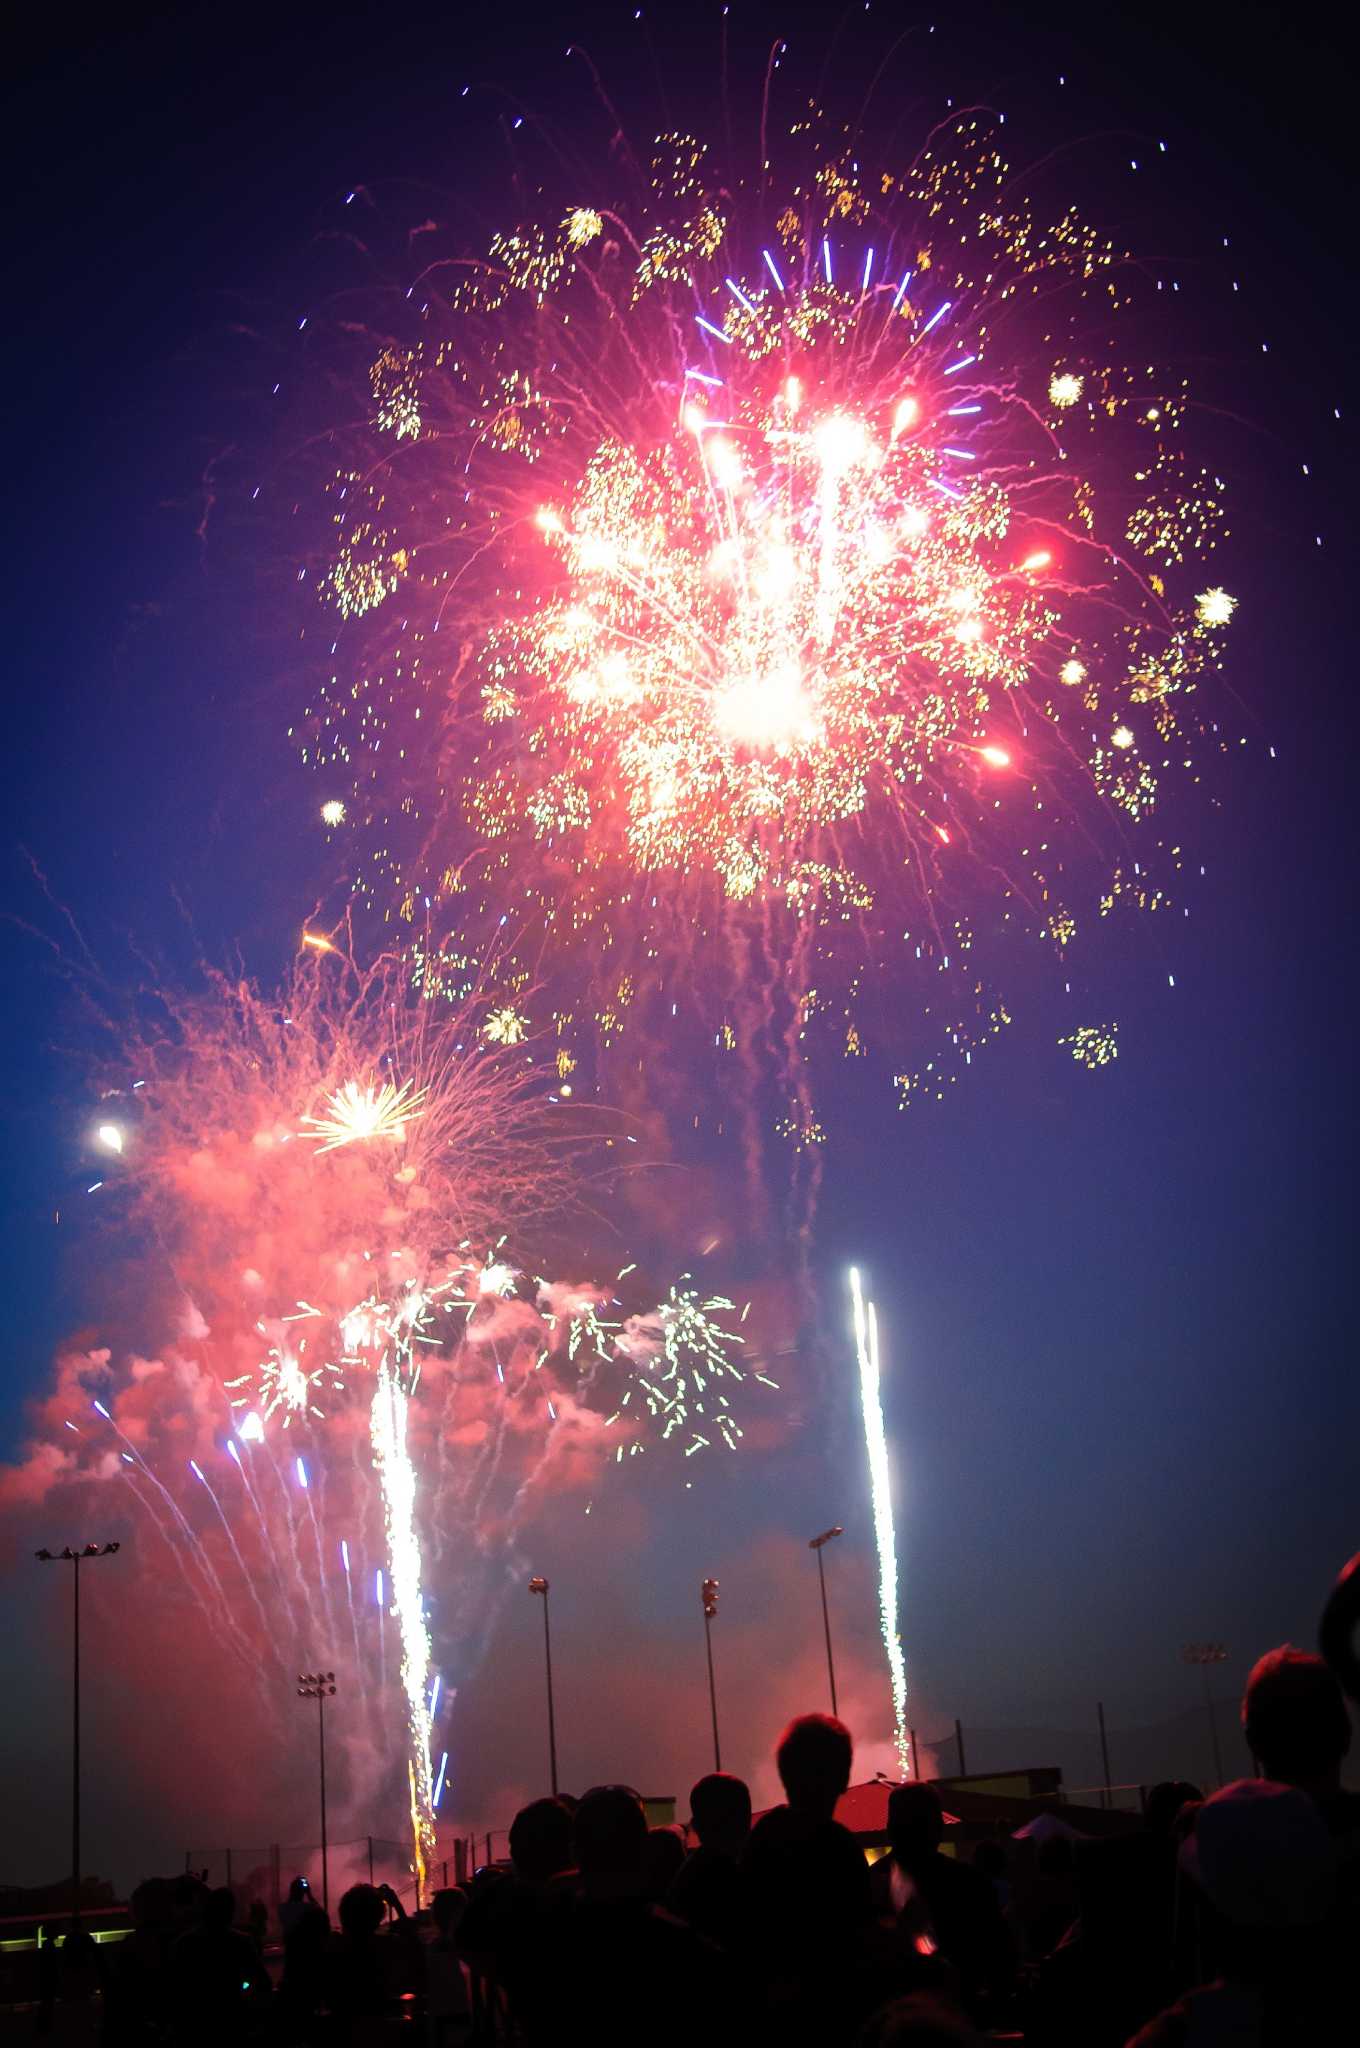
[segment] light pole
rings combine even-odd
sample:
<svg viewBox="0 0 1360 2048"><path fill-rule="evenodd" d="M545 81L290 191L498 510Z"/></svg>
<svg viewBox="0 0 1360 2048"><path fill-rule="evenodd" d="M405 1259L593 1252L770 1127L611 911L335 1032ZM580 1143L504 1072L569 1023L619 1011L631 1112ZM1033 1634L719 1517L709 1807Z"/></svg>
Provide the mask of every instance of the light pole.
<svg viewBox="0 0 1360 2048"><path fill-rule="evenodd" d="M830 1689L832 1715L836 1716L838 1712L835 1676L826 1586L822 1553L826 1544L843 1534L843 1529L837 1524L809 1540L809 1547L816 1553L818 1569L822 1612Z"/></svg>
<svg viewBox="0 0 1360 2048"><path fill-rule="evenodd" d="M714 1749L714 1768L717 1773L722 1771L711 1637L711 1623L717 1611L719 1583L715 1578L707 1577L701 1582L701 1596L704 1618L708 1677Z"/></svg>
<svg viewBox="0 0 1360 2048"><path fill-rule="evenodd" d="M34 1553L38 1561L70 1561L72 1565L73 1601L72 1769L72 1918L77 1924L80 1918L81 1848L80 1763L80 1619L79 1570L81 1563L89 1559L115 1554L121 1546L115 1541L101 1545L91 1542L78 1549L67 1546L58 1554L43 1548Z"/></svg>
<svg viewBox="0 0 1360 2048"><path fill-rule="evenodd" d="M319 1767L323 1900L323 1908L329 1917L327 1820L324 1718L325 1701L336 1694L335 1675L334 1671L298 1674L298 1697L315 1698L318 1704Z"/></svg>
<svg viewBox="0 0 1360 2048"><path fill-rule="evenodd" d="M1223 1785L1223 1773L1216 1717L1209 1676L1211 1666L1225 1661L1228 1653L1222 1642L1189 1643L1182 1648L1182 1659L1187 1665L1198 1666L1201 1670L1210 1729L1216 1782L1218 1789Z"/></svg>
<svg viewBox="0 0 1360 2048"><path fill-rule="evenodd" d="M529 1583L529 1592L542 1597L545 1653L551 1788L552 1796L556 1799L558 1792L558 1772L555 1730L554 1700L549 1615L549 1582L544 1576L534 1576Z"/></svg>

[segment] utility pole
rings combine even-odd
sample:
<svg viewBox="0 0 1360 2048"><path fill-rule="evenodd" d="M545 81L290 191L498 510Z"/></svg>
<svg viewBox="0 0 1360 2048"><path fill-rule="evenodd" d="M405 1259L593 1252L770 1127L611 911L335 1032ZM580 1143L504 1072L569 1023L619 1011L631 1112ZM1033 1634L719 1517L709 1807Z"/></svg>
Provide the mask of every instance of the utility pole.
<svg viewBox="0 0 1360 2048"><path fill-rule="evenodd" d="M963 1730L960 1720L956 1717L954 1724L960 1778L967 1775Z"/></svg>
<svg viewBox="0 0 1360 2048"><path fill-rule="evenodd" d="M43 1548L34 1553L38 1562L69 1561L72 1565L73 1605L72 1758L71 1848L73 1897L72 1902L73 1923L79 1925L81 1878L81 1834L80 1593L79 1567L84 1560L116 1554L121 1545L115 1541L100 1545L91 1541L78 1549L67 1546L58 1554Z"/></svg>
<svg viewBox="0 0 1360 2048"><path fill-rule="evenodd" d="M534 1576L529 1583L530 1593L542 1597L544 1631L551 1788L552 1795L555 1799L558 1794L558 1769L555 1730L554 1697L549 1618L549 1582L544 1576Z"/></svg>
<svg viewBox="0 0 1360 2048"><path fill-rule="evenodd" d="M719 1583L715 1578L707 1577L701 1583L701 1596L704 1618L708 1677L714 1750L714 1768L718 1773L722 1770L711 1637L711 1623L717 1611Z"/></svg>
<svg viewBox="0 0 1360 2048"><path fill-rule="evenodd" d="M298 1697L317 1699L318 1708L320 1811L323 1889L323 1907L329 1919L328 1858L324 1716L325 1701L336 1694L335 1675L334 1671L298 1674Z"/></svg>
<svg viewBox="0 0 1360 2048"><path fill-rule="evenodd" d="M1097 1706L1104 1784L1104 1803L1107 1808L1111 1805L1111 1777L1106 1727L1103 1703L1097 1701Z"/></svg>
<svg viewBox="0 0 1360 2048"><path fill-rule="evenodd" d="M1209 1676L1211 1666L1226 1660L1228 1651L1222 1642L1187 1643L1182 1650L1182 1662L1201 1669L1206 1709L1210 1728L1216 1787L1221 1789L1223 1782L1223 1772L1216 1715Z"/></svg>
<svg viewBox="0 0 1360 2048"><path fill-rule="evenodd" d="M826 1544L843 1534L843 1529L838 1525L826 1530L809 1541L809 1546L816 1554L819 1576L820 1594L827 1660L832 1713L835 1717L838 1712L837 1697L826 1585L822 1553Z"/></svg>

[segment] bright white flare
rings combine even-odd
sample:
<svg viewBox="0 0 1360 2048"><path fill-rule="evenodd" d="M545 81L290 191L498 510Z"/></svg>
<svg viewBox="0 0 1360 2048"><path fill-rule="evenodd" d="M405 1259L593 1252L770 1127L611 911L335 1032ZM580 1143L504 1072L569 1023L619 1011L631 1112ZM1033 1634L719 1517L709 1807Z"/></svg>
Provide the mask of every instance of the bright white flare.
<svg viewBox="0 0 1360 2048"><path fill-rule="evenodd" d="M401 1083L350 1080L326 1099L324 1116L303 1118L303 1135L317 1141L322 1152L375 1138L402 1139L409 1124L419 1115L426 1092L408 1081Z"/></svg>
<svg viewBox="0 0 1360 2048"><path fill-rule="evenodd" d="M1221 587L1216 586L1199 594L1196 599L1197 617L1200 624L1211 627L1221 626L1229 623L1237 606L1237 599Z"/></svg>
<svg viewBox="0 0 1360 2048"><path fill-rule="evenodd" d="M907 1698L905 1663L898 1623L898 1576L890 1470L883 1412L876 1316L873 1303L865 1301L858 1269L851 1268L849 1275L853 1306L853 1324L858 1364L880 1582L880 1622L889 1667L894 1715L894 1736L901 1773L905 1779L910 1768L910 1744L906 1720Z"/></svg>
<svg viewBox="0 0 1360 2048"><path fill-rule="evenodd" d="M97 1128L96 1137L99 1144L107 1150L115 1154L121 1154L125 1144L124 1134L120 1126L112 1123L102 1123Z"/></svg>

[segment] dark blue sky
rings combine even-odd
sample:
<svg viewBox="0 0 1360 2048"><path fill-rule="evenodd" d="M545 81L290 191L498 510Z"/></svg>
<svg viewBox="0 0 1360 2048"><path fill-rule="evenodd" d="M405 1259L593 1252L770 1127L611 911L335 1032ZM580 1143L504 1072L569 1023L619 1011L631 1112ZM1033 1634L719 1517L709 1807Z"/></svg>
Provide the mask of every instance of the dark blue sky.
<svg viewBox="0 0 1360 2048"><path fill-rule="evenodd" d="M832 1312L850 1256L871 1272L888 1333L889 1425L901 1463L909 1654L928 1718L1075 1726L1098 1695L1123 1724L1159 1718L1185 1700L1180 1642L1213 1635L1233 1645L1225 1692L1261 1647L1311 1635L1327 1580L1355 1546L1356 1379L1350 1303L1353 1230L1354 542L1348 364L1353 345L1351 140L1334 53L1298 10L1148 10L975 14L930 46L927 96L987 97L1037 134L1119 131L1169 138L1173 169L1131 227L1153 254L1195 255L1231 235L1246 288L1238 323L1190 307L1189 331L1222 388L1238 360L1254 455L1237 480L1226 580L1245 600L1228 676L1248 744L1186 835L1208 872L1186 892L1193 916L1168 934L1112 934L1098 975L1122 1030L1116 1067L1087 1075L1055 1050L1051 1005L1039 998L945 1104L888 1121L862 1103L829 1155L816 1247ZM198 535L212 459L262 415L230 328L285 333L291 270L346 188L460 177L456 93L467 77L506 79L541 108L563 93L558 46L586 39L625 102L654 90L630 7L540 16L511 4L476 31L388 11L338 27L320 8L204 18L173 8L77 45L32 43L8 96L10 472L0 897L23 920L63 936L26 863L37 862L115 980L140 949L187 974L197 953L275 974L325 873L309 822L314 796L283 742L288 612ZM96 1319L108 1243L52 1222L84 1199L82 1025L40 942L10 922L1 927L4 1156L0 1261L7 1301L1 1450L15 1450L59 1339ZM868 1549L851 1384L831 1359L804 1433L781 1454L703 1479L703 1504L647 1523L645 1596L597 1556L592 1591L563 1592L579 1637L601 1627L598 1598L688 1641L692 1579L716 1551L734 1609L749 1546L770 1530L802 1536L836 1518ZM19 1754L43 1754L58 1681L26 1550L85 1531L15 1528L12 1599L28 1666L4 1717ZM700 91L715 38L695 11L657 7L646 24L680 93ZM930 17L877 6L846 14L837 63L866 77L893 24ZM781 28L802 57L797 16L733 7L736 44L754 52ZM492 1663L503 1686L524 1676L518 1612ZM845 1625L870 1648L872 1613Z"/></svg>

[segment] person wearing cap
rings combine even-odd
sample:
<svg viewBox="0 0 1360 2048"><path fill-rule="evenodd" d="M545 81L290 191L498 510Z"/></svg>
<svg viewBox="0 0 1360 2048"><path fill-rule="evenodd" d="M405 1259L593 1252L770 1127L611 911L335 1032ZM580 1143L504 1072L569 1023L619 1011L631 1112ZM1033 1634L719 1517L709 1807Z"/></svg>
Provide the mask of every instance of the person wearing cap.
<svg viewBox="0 0 1360 2048"><path fill-rule="evenodd" d="M1180 1854L1181 1870L1203 1902L1221 1973L1158 2015L1133 2037L1128 2048L1228 2048L1293 2048L1293 2044L1326 2044L1349 2039L1345 1977L1350 1951L1336 1920L1338 1850L1313 1799L1296 1786L1247 1778L1223 1788L1200 1807Z"/></svg>
<svg viewBox="0 0 1360 2048"><path fill-rule="evenodd" d="M1286 1644L1264 1655L1248 1677L1241 1710L1243 1733L1264 1777L1299 1788L1314 1801L1338 1847L1341 1860L1340 1881L1344 1898L1360 1905L1360 1794L1342 1788L1341 1770L1353 1739L1350 1717L1340 1682L1324 1659Z"/></svg>

